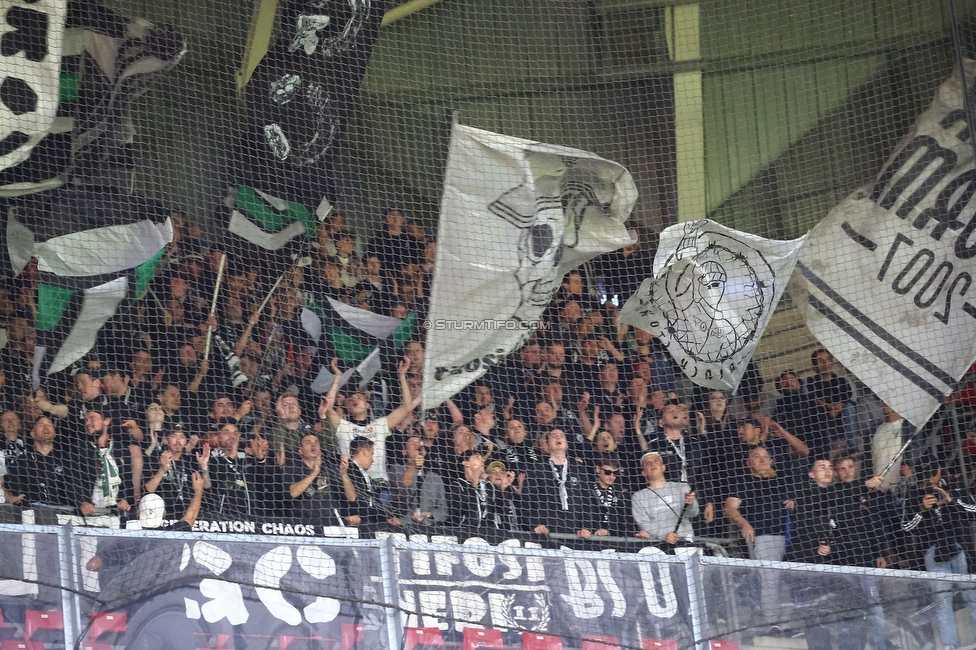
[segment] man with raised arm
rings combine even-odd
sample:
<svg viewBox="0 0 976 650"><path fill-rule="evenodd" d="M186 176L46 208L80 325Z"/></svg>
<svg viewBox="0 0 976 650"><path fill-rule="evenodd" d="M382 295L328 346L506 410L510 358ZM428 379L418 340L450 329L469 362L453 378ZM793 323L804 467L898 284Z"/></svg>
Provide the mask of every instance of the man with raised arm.
<svg viewBox="0 0 976 650"><path fill-rule="evenodd" d="M338 359L334 357L331 364L335 379L319 410L320 418L328 420L329 424L335 429L338 446L341 453L350 456L350 442L357 437L363 437L374 443L374 455L373 462L368 472L370 478L388 481L386 450L386 441L392 430L404 420L420 403L421 397L412 398L406 377L410 367L410 360L405 357L398 366L398 372L401 388L401 405L385 416L372 420L368 420L369 404L367 393L357 390L345 399L344 405L348 419L340 417L334 407L336 397L342 372L338 369Z"/></svg>
<svg viewBox="0 0 976 650"><path fill-rule="evenodd" d="M195 455L195 462L192 453L187 451L187 436L181 426L177 425L163 435L164 450L157 456L152 457L148 460L144 490L146 494L159 494L169 506L174 517L183 518L193 498L192 483L192 473L198 470L203 478L205 489L210 487L209 467L210 447L205 441Z"/></svg>
<svg viewBox="0 0 976 650"><path fill-rule="evenodd" d="M159 547L160 540L145 537L139 538L122 537L118 538L104 537L99 540L97 553L86 565L87 570L99 573L99 581L102 586L108 585L124 566L155 548ZM204 480L198 472L194 471L191 476L193 496L181 519L167 526L162 526L166 513L166 503L159 495L150 493L144 496L138 506L140 529L155 529L180 532L191 532L200 510L204 488Z"/></svg>

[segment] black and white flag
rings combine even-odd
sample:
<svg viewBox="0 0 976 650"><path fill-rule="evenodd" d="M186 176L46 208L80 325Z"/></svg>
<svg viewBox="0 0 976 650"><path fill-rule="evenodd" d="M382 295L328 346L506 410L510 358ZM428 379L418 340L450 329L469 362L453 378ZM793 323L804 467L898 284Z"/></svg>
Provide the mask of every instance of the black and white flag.
<svg viewBox="0 0 976 650"><path fill-rule="evenodd" d="M973 285L976 272L976 175L974 171L971 126L966 123L962 87L958 69L937 89L934 101L894 151L874 183L847 196L810 234L798 266L809 288L807 327L838 360L910 423L920 427L942 403L976 357L976 289ZM966 60L966 77L971 80L976 74L976 62Z"/></svg>
<svg viewBox="0 0 976 650"><path fill-rule="evenodd" d="M82 357L94 346L98 332L125 298L139 295L152 276L163 250L172 239L172 227L168 210L154 201L110 190L69 186L24 197L9 208L6 226L7 253L14 272L19 273L32 256L38 260L39 281L37 304L38 353L35 357L35 375L57 373Z"/></svg>
<svg viewBox="0 0 976 650"><path fill-rule="evenodd" d="M560 286L561 279L569 270L594 257L632 243L624 224L637 200L637 191L630 173L621 165L581 150L535 142L456 124L451 139L439 225L438 244L429 315L423 386L425 409L433 408L480 377L526 341Z"/></svg>
<svg viewBox="0 0 976 650"><path fill-rule="evenodd" d="M718 390L735 390L785 288L805 238L788 241L771 240L731 229L709 220L699 220L670 226L662 232L654 264L654 277L645 280L637 292L628 299L619 314L619 321L649 332L661 340L688 377L698 385Z"/></svg>
<svg viewBox="0 0 976 650"><path fill-rule="evenodd" d="M0 112L0 171L25 162L33 148L50 130L57 114L59 99L60 71L65 22L67 13L67 0L0 0L3 22L0 26Z"/></svg>

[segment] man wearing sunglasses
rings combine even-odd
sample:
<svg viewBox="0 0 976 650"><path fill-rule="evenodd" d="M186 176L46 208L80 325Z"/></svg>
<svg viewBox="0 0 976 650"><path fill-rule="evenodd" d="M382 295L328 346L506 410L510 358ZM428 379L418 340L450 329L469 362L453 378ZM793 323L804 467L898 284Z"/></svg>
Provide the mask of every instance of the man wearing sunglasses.
<svg viewBox="0 0 976 650"><path fill-rule="evenodd" d="M592 490L598 509L598 515L595 519L599 521L599 528L593 533L598 536L630 536L635 532L636 528L629 511L630 497L620 483L618 477L620 473L620 463L616 456L607 454L596 457L594 463L596 480L592 486Z"/></svg>

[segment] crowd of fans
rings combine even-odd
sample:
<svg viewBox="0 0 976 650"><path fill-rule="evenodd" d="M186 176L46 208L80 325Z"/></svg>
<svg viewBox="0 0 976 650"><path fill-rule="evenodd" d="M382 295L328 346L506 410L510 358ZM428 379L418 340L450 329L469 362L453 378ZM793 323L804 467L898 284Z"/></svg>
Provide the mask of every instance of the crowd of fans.
<svg viewBox="0 0 976 650"><path fill-rule="evenodd" d="M395 206L368 242L359 241L338 213L320 223L306 263L291 265L263 312L259 307L277 278L270 262L202 241L198 226L175 217L175 238L146 296L108 323L92 353L70 369L33 386L37 274L32 266L0 292L0 316L7 326L0 381L3 499L7 504L60 506L84 517L107 509L134 520L141 500L150 494L171 519L256 520L293 520L315 525L359 527L361 535L383 530L443 532L498 538L514 534L646 539L672 546L699 537L742 540L753 558L912 568L952 561L972 543L961 525L970 508L964 494L945 482L963 470L938 451L924 456L917 445L884 471L913 430L893 410L867 398L854 405L850 382L835 374L830 353L816 349L808 372L783 371L776 380L776 404L763 403L762 381L753 370L744 380L734 409L726 392L689 390L659 342L643 331L615 327L617 308L650 272L652 253L641 241L566 276L538 332L503 364L434 411L419 413L424 332L383 348L384 370L365 384L339 385L343 369L327 342L311 343L299 319L303 305L328 298L397 318L426 314L437 244ZM321 364L337 378L324 394L310 388ZM221 257L228 257L214 317L208 313ZM776 602L778 586L764 584L763 599ZM208 331L213 331L213 351L204 357Z"/></svg>

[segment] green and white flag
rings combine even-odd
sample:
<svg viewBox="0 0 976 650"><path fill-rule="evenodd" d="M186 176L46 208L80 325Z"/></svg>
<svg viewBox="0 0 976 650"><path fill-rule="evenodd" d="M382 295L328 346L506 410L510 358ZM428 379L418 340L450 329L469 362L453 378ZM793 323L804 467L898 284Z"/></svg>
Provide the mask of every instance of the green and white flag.
<svg viewBox="0 0 976 650"><path fill-rule="evenodd" d="M381 369L380 348L386 343L398 351L412 336L416 328L416 315L412 314L401 320L354 307L328 297L324 304L312 302L301 314L301 321L306 332L316 345L324 338L345 367L355 364L351 369L343 373L343 383L349 381L353 371L360 373L361 384L368 382ZM312 385L313 391L326 392L333 381L333 375L324 364Z"/></svg>
<svg viewBox="0 0 976 650"><path fill-rule="evenodd" d="M141 295L152 276L173 233L169 213L161 204L139 197L125 195L113 190L66 187L54 191L31 195L9 209L6 223L8 255L18 273L33 256L37 259L39 272L37 328L38 344L35 360L35 383L41 374L60 372L90 351L102 326L113 316L124 299Z"/></svg>
<svg viewBox="0 0 976 650"><path fill-rule="evenodd" d="M304 205L269 195L259 190L243 185L238 185L229 201L230 215L228 226L229 232L257 247L269 251L278 251L303 235L314 236L315 221L312 212Z"/></svg>

